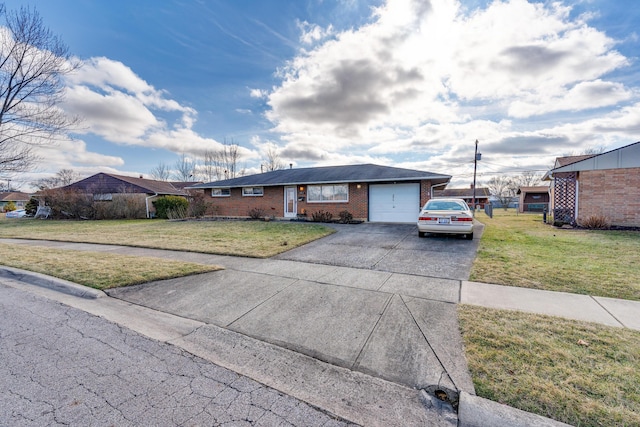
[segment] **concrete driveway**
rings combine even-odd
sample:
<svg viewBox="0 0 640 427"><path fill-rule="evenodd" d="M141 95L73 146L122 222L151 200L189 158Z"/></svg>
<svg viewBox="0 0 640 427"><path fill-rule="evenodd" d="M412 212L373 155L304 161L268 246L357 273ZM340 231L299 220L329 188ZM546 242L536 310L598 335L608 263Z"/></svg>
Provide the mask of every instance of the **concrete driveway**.
<svg viewBox="0 0 640 427"><path fill-rule="evenodd" d="M418 237L416 224L397 224L365 223L350 225L332 224L337 233L274 257L278 259L364 269L368 269L449 279L468 280L472 264L476 254L478 244L483 228L482 224L477 223L474 241L468 241L459 236L435 236L424 238Z"/></svg>

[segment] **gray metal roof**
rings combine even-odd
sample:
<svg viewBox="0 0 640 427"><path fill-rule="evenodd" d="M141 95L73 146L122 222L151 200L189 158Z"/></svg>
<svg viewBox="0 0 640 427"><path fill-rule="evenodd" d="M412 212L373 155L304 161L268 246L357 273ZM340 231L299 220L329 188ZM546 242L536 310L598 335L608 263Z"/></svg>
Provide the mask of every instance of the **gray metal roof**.
<svg viewBox="0 0 640 427"><path fill-rule="evenodd" d="M277 186L286 185L342 183L359 182L393 182L408 181L431 180L433 184L448 182L452 176L422 171L369 164L355 165L287 169L285 169L196 185L188 188L225 188L255 186Z"/></svg>
<svg viewBox="0 0 640 427"><path fill-rule="evenodd" d="M632 144L600 154L575 162L561 166L551 170L550 173L584 171L593 170L616 169L640 167L640 141Z"/></svg>

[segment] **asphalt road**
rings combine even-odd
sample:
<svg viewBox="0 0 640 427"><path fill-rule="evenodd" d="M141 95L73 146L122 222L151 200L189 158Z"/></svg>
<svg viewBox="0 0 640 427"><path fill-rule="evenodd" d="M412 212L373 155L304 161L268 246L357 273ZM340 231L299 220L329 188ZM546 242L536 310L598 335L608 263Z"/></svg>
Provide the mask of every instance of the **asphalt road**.
<svg viewBox="0 0 640 427"><path fill-rule="evenodd" d="M278 392L252 380L192 355L177 347L149 339L101 318L47 299L5 285L7 278L0 281L0 417L0 425L20 426L71 425L113 426L140 425L186 426L190 425L323 426L344 426L348 424L291 397Z"/></svg>

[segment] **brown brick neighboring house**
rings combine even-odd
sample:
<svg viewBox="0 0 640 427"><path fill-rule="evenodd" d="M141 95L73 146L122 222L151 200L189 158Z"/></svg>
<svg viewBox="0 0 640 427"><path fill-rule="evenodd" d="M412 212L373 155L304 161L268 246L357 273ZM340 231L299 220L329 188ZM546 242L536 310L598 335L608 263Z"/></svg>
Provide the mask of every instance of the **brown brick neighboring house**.
<svg viewBox="0 0 640 427"><path fill-rule="evenodd" d="M520 187L517 192L519 196L519 203L518 208L520 213L529 212L542 212L549 209L549 203L550 199L549 190L549 186L535 186L531 187Z"/></svg>
<svg viewBox="0 0 640 427"><path fill-rule="evenodd" d="M550 186L551 200L551 210L555 221L574 224L593 216L605 216L613 226L640 227L640 141L605 153L595 155L563 157L556 159L555 167L546 174L544 179L552 181Z"/></svg>
<svg viewBox="0 0 640 427"><path fill-rule="evenodd" d="M448 183L451 176L422 171L367 164L356 165L285 169L192 186L191 189L203 189L208 202L215 204L215 215L227 217L248 217L251 210L256 209L268 217L287 218L310 217L320 211L330 212L336 219L342 211L347 211L356 219L375 222L392 222L405 223L417 221L420 208L431 196L433 186Z"/></svg>
<svg viewBox="0 0 640 427"><path fill-rule="evenodd" d="M473 184L471 184L469 188L457 189L447 189L434 191L434 197L461 198L471 207L472 205L474 195L473 188ZM490 192L488 188L484 188L476 187L475 196L476 208L484 209L485 205L489 203Z"/></svg>
<svg viewBox="0 0 640 427"><path fill-rule="evenodd" d="M8 192L0 192L0 212L4 211L5 207L9 202L13 202L17 209L23 209L30 199L30 195L26 193L14 191Z"/></svg>
<svg viewBox="0 0 640 427"><path fill-rule="evenodd" d="M118 197L122 198L135 199L144 204L147 217L152 217L154 210L152 201L158 197L167 195L188 196L187 191L183 188L193 185L199 184L199 182L172 182L160 181L142 178L103 173L96 174L61 188L64 189L73 189L81 191L85 193L93 194L94 199L106 202L112 201Z"/></svg>

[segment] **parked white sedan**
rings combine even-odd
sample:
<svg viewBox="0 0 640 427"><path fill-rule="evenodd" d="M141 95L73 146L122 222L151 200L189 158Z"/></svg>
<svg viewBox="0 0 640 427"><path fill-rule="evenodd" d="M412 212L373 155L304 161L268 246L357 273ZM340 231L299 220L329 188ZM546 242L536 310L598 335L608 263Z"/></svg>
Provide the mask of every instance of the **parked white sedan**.
<svg viewBox="0 0 640 427"><path fill-rule="evenodd" d="M432 199L427 202L420 212L417 224L419 237L424 237L429 233L456 234L463 234L467 240L473 239L473 215L467 203L462 199L446 198L441 199Z"/></svg>

